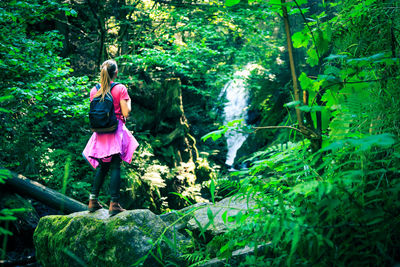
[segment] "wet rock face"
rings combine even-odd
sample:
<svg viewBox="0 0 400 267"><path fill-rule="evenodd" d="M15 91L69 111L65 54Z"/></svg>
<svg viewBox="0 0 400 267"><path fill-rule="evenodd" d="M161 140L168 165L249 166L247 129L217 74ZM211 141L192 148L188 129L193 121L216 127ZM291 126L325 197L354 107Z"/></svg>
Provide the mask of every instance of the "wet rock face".
<svg viewBox="0 0 400 267"><path fill-rule="evenodd" d="M244 198L236 198L230 197L222 200L213 204L211 203L207 205L196 210L193 217L188 221L187 226L190 230L200 232L205 228L211 236L215 236L223 233L227 231L229 225L234 223L229 222L229 217L233 218L240 212L243 214L249 210L254 208L256 204L255 204L254 200L248 200ZM210 215L213 219L210 225Z"/></svg>
<svg viewBox="0 0 400 267"><path fill-rule="evenodd" d="M150 255L145 261L146 266L158 266L157 260L149 254L151 250L156 253L157 247L152 245L157 243L163 256L176 256L179 246L187 241L180 233L173 233L159 217L148 210L135 210L123 212L113 217L109 217L107 210L102 209L94 213L80 212L71 214L67 216L47 216L42 218L34 234L34 242L36 249L36 255L42 266L76 266L80 265L95 266L130 266L146 255ZM176 248L167 245L168 242L162 242L166 239L175 240ZM164 233L163 238L159 237Z"/></svg>

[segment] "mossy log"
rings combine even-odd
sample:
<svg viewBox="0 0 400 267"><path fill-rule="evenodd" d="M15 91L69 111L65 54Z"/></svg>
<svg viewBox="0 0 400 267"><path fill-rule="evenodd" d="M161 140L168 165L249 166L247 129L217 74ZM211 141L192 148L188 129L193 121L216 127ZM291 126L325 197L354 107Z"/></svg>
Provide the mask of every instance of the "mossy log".
<svg viewBox="0 0 400 267"><path fill-rule="evenodd" d="M87 210L87 206L80 202L64 195L37 182L29 179L21 175L11 172L11 177L5 180L7 186L11 187L13 191L22 195L25 195L35 199L45 204L50 207L58 210L63 212L67 214L75 212Z"/></svg>

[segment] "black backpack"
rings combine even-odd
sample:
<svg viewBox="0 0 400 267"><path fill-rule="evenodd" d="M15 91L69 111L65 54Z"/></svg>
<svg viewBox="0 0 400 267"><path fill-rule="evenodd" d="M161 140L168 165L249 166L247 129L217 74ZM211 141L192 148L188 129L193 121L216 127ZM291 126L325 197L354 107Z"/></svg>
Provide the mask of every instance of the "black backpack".
<svg viewBox="0 0 400 267"><path fill-rule="evenodd" d="M90 104L89 117L91 131L99 133L108 133L115 132L118 127L118 121L114 111L113 98L111 94L111 89L115 86L120 83L112 83L111 85L110 92L105 95L104 100L102 100L100 96L94 97ZM96 86L97 90L101 89L98 83Z"/></svg>

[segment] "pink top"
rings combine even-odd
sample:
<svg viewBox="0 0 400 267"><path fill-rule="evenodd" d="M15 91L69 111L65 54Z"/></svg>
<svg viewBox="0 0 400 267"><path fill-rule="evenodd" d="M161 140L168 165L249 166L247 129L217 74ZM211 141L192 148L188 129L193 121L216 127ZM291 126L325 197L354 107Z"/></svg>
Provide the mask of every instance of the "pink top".
<svg viewBox="0 0 400 267"><path fill-rule="evenodd" d="M115 113L117 118L124 122L125 122L125 120L122 114L120 103L120 100L130 100L129 93L128 95L127 89L123 84L119 84L114 86L111 92L111 93L113 97L113 101ZM92 101L97 91L96 87L93 87L90 92L90 101Z"/></svg>

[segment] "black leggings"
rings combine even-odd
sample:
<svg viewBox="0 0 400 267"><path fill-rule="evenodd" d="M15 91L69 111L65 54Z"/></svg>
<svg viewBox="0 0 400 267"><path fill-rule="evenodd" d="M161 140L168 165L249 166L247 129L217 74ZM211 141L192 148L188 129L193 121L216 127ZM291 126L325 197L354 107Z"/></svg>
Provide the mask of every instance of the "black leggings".
<svg viewBox="0 0 400 267"><path fill-rule="evenodd" d="M121 176L120 173L120 167L121 159L119 155L113 155L111 162L105 162L99 161L99 165L97 171L95 175L91 193L96 197L98 197L100 189L104 182L106 176L110 168L111 168L110 191L111 197L111 201L118 202Z"/></svg>

